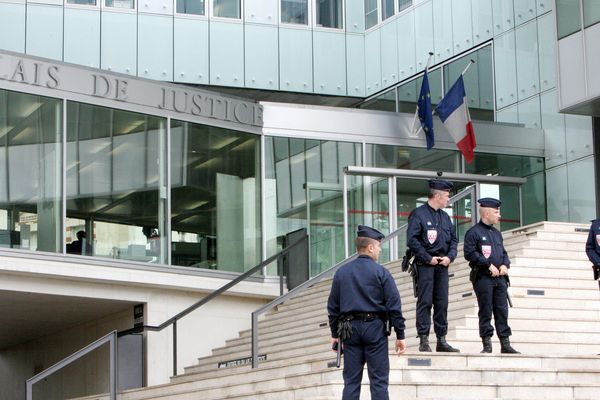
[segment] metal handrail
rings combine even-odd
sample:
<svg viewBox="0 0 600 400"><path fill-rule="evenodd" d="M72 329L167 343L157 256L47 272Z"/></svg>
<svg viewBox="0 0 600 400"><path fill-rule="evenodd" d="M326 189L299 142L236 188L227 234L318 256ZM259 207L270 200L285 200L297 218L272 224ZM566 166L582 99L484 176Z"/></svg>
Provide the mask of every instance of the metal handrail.
<svg viewBox="0 0 600 400"><path fill-rule="evenodd" d="M33 396L33 385L84 356L92 351L105 344L110 342L110 373L109 382L110 400L116 400L118 372L117 357L117 331L113 331L108 334L83 348L77 351L71 355L43 371L30 378L26 382L26 400L32 400Z"/></svg>
<svg viewBox="0 0 600 400"><path fill-rule="evenodd" d="M327 270L320 273L314 277L291 290L258 309L252 313L252 336L251 340L252 344L252 368L257 368L258 366L259 349L258 342L258 317L264 313L291 298L297 295L309 287L312 286L320 281L336 272L340 267L357 258L359 254L355 253L347 258L339 262ZM408 224L403 224L403 225L391 233L381 240L381 244L384 244L400 234L404 230L407 228Z"/></svg>
<svg viewBox="0 0 600 400"><path fill-rule="evenodd" d="M357 258L359 254L355 253L347 258L339 262L329 269L322 272L309 280L289 291L284 295L277 298L258 309L253 312L251 317L252 321L251 352L252 364L252 368L258 368L259 359L259 351L258 338L259 334L258 325L258 320L259 316L302 292L320 281L336 272L340 267ZM477 194L475 184L464 189L460 192L453 196L448 201L448 206L465 197L470 196L476 197ZM381 240L381 245L398 236L403 230L407 229L408 223L404 224ZM477 222L476 210L472 211L471 227Z"/></svg>
<svg viewBox="0 0 600 400"><path fill-rule="evenodd" d="M173 325L173 376L177 376L177 321L209 302L240 282L253 275L276 260L290 252L294 248L307 241L309 237L306 235L301 238L274 255L268 258L252 268L240 275L235 279L224 285L185 309L179 313L157 326L145 325L118 332L119 337L135 333L140 333L144 331L161 331L170 325ZM280 295L283 295L283 283L284 271L281 271L280 278Z"/></svg>

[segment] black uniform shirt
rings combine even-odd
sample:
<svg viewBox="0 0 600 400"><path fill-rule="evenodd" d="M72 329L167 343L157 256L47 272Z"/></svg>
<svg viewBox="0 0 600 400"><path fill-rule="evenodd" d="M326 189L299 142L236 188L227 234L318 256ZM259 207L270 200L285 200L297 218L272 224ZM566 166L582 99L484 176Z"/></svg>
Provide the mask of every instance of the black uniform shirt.
<svg viewBox="0 0 600 400"><path fill-rule="evenodd" d="M503 245L503 241L502 234L495 228L491 225L487 225L480 220L477 224L472 227L466 232L464 240L464 254L466 259L471 267L483 267L487 269L492 264L498 268L502 265L510 268L510 261L506 251Z"/></svg>
<svg viewBox="0 0 600 400"><path fill-rule="evenodd" d="M338 319L342 316L357 313L376 313L381 314L388 313L398 339L404 339L405 320L402 314L400 296L394 280L391 274L388 270L365 255L360 255L358 258L341 267L334 276L327 307L332 338L337 338Z"/></svg>
<svg viewBox="0 0 600 400"><path fill-rule="evenodd" d="M600 266L600 247L599 243L600 237L600 219L596 219L592 221L586 245L586 253L591 263L595 266Z"/></svg>
<svg viewBox="0 0 600 400"><path fill-rule="evenodd" d="M408 218L407 237L408 246L415 256L418 262L428 264L431 262L432 256L448 256L452 262L456 257L458 240L455 233L453 225L446 211L434 209L427 203L412 211Z"/></svg>

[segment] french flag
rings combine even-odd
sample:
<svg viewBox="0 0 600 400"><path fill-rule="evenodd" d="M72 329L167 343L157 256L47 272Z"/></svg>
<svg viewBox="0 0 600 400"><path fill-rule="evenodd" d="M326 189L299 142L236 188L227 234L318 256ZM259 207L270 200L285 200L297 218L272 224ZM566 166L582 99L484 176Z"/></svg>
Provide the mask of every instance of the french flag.
<svg viewBox="0 0 600 400"><path fill-rule="evenodd" d="M475 136L468 108L463 79L461 74L457 80L437 106L436 112L455 142L458 148L463 155L467 163L471 163L474 157L474 150L476 146Z"/></svg>

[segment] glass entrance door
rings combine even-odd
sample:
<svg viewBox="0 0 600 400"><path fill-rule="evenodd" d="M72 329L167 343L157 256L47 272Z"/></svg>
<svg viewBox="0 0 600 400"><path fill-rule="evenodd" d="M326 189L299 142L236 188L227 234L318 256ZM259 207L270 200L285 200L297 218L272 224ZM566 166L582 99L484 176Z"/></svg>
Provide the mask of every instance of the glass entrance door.
<svg viewBox="0 0 600 400"><path fill-rule="evenodd" d="M323 271L331 267L344 258L343 190L342 186L321 184L309 184L306 185L307 201L307 218L309 230L310 248L310 277L314 276Z"/></svg>

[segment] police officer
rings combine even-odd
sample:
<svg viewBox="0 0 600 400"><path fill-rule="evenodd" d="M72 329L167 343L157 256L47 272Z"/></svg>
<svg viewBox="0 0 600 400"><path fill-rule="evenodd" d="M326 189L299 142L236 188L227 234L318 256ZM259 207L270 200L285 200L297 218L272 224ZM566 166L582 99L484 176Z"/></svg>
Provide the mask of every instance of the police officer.
<svg viewBox="0 0 600 400"><path fill-rule="evenodd" d="M427 203L413 210L408 218L407 239L408 246L415 256L418 274L417 283L418 287L416 313L416 321L417 333L420 340L419 351L424 352L430 352L429 339L429 334L431 323L431 310L433 305L434 330L437 337L436 352L459 352L459 350L448 344L445 337L447 333L448 286L449 282L448 273L448 267L454 260L457 254L457 245L458 241L450 217L442 210L448 205L449 193L453 186L450 182L439 179L429 180L429 190Z"/></svg>
<svg viewBox="0 0 600 400"><path fill-rule="evenodd" d="M480 205L480 221L466 232L464 242L464 255L472 270L471 279L476 294L479 307L479 332L483 345L482 353L492 353L492 347L491 338L494 332L491 321L493 315L497 334L501 344L501 353L520 353L511 347L509 338L512 333L507 321L508 315L507 289L508 285L508 270L510 266L510 260L504 247L502 235L493 225L499 223L501 201L493 198L483 198L478 201Z"/></svg>
<svg viewBox="0 0 600 400"><path fill-rule="evenodd" d="M593 266L594 280L598 280L600 277L600 219L596 219L592 221L592 222L586 244L586 253L589 259Z"/></svg>
<svg viewBox="0 0 600 400"><path fill-rule="evenodd" d="M370 382L371 400L389 400L388 392L389 372L388 339L386 329L387 320L390 321L396 333L395 352L402 355L406 348L404 338L405 320L402 315L400 297L394 279L388 270L376 262L381 251L380 242L385 236L371 227L359 225L356 240L358 258L344 265L335 273L327 306L333 346L339 345L339 333L346 332L343 338L344 367L343 374L344 381L343 400L359 399L363 369L366 361Z"/></svg>

